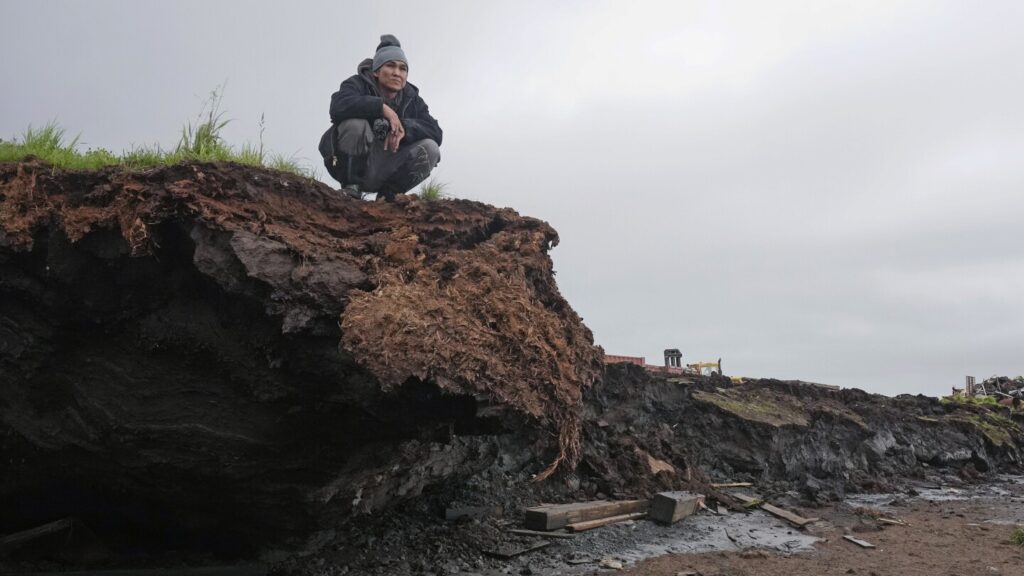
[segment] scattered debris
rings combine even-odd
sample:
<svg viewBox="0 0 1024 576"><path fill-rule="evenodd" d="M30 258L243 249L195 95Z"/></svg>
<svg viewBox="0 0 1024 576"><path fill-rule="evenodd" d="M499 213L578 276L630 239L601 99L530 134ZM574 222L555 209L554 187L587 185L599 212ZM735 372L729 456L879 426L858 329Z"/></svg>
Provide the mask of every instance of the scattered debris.
<svg viewBox="0 0 1024 576"><path fill-rule="evenodd" d="M864 540L859 539L849 535L844 535L843 537L844 539L853 543L863 548L875 548L876 546Z"/></svg>
<svg viewBox="0 0 1024 576"><path fill-rule="evenodd" d="M657 522L668 525L674 524L680 520L695 513L703 504L704 496L684 491L664 492L657 494L652 498L650 506L650 518Z"/></svg>

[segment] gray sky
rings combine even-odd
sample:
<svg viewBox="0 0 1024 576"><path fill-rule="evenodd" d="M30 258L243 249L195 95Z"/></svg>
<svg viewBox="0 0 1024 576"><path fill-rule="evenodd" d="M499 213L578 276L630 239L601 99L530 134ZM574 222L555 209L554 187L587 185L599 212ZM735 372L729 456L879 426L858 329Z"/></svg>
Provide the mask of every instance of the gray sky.
<svg viewBox="0 0 1024 576"><path fill-rule="evenodd" d="M813 380L879 392L944 394L967 375L1024 374L1024 3L1017 1L598 2L463 2L69 1L0 0L0 137L8 139L54 118L88 145L120 151L134 144L175 145L183 123L195 117L208 93L223 83L230 142L257 142L259 117L265 115L264 145L319 166L316 144L328 121L329 96L387 32L398 35L410 60L410 75L446 132L438 176L455 196L506 206L552 223L563 241L552 253L562 291L609 353L644 356L660 364L662 348L679 347L686 361L722 359L727 374Z"/></svg>

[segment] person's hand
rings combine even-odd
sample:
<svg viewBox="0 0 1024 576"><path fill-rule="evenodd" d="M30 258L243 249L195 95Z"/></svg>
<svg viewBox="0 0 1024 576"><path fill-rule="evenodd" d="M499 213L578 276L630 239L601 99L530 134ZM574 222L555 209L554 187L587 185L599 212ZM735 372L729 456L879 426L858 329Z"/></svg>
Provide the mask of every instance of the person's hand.
<svg viewBox="0 0 1024 576"><path fill-rule="evenodd" d="M383 117L388 120L391 130L385 142L385 150L390 151L397 152L401 141L405 135L405 130L396 112L386 104L383 105Z"/></svg>

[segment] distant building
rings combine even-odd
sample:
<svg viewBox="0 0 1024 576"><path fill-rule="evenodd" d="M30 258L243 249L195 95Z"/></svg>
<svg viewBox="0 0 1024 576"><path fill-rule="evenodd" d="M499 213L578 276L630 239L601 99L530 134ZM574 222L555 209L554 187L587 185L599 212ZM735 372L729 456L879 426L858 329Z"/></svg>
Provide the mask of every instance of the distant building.
<svg viewBox="0 0 1024 576"><path fill-rule="evenodd" d="M684 374L685 370L682 366L682 353L677 349L665 349L665 366L660 366L647 364L645 357L626 356L605 354L604 359L604 364L623 363L627 363L636 365L644 368L650 372L673 374Z"/></svg>

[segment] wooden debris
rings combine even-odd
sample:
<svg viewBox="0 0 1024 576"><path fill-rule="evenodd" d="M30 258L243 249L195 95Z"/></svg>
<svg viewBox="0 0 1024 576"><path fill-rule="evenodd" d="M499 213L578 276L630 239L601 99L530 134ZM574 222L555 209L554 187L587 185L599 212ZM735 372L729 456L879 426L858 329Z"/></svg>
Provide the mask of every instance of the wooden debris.
<svg viewBox="0 0 1024 576"><path fill-rule="evenodd" d="M457 520L461 518L467 518L478 519L501 516L503 509L499 506L465 506L459 507L447 508L445 512L445 520L450 521Z"/></svg>
<svg viewBox="0 0 1024 576"><path fill-rule="evenodd" d="M638 512L646 512L649 506L649 500L630 500L626 501L599 501L554 505L543 505L526 509L524 525L527 529L545 531L560 529L572 524Z"/></svg>
<svg viewBox="0 0 1024 576"><path fill-rule="evenodd" d="M719 510L713 509L708 506L707 505L704 500L699 502L698 508L706 511L714 515L719 515Z"/></svg>
<svg viewBox="0 0 1024 576"><path fill-rule="evenodd" d="M555 531L538 531L523 529L512 529L508 531L514 534L528 536L534 536L548 538L559 538L570 539L575 538L575 535L570 533Z"/></svg>
<svg viewBox="0 0 1024 576"><path fill-rule="evenodd" d="M775 516L785 520L797 527L802 528L808 524L819 521L818 517L806 518L802 517L796 514L767 503L763 503L760 508Z"/></svg>
<svg viewBox="0 0 1024 576"><path fill-rule="evenodd" d="M567 525L566 528L571 532L581 532L601 527L612 524L641 518L647 515L647 512L636 512L634 513L626 514L593 520L579 522Z"/></svg>
<svg viewBox="0 0 1024 576"><path fill-rule="evenodd" d="M878 517L877 520L878 521L885 524L905 526L911 526L908 522L901 520L882 517Z"/></svg>
<svg viewBox="0 0 1024 576"><path fill-rule="evenodd" d="M754 484L747 482L737 482L733 483L715 483L711 484L711 487L720 489L723 488L739 488L752 487Z"/></svg>
<svg viewBox="0 0 1024 576"><path fill-rule="evenodd" d="M486 554L495 557L505 559L513 558L527 553L542 549L550 545L551 541L541 541L525 547L515 548L503 547L498 549L486 550L482 551Z"/></svg>
<svg viewBox="0 0 1024 576"><path fill-rule="evenodd" d="M863 548L875 548L875 545L863 540L854 537L852 536L846 535L842 538L853 543Z"/></svg>
<svg viewBox="0 0 1024 576"><path fill-rule="evenodd" d="M606 558L602 559L599 565L600 567L605 568L616 570L622 570L623 566L622 562L610 558Z"/></svg>
<svg viewBox="0 0 1024 576"><path fill-rule="evenodd" d="M758 507L773 515L789 522L797 527L802 528L808 524L818 521L820 518L804 518L794 513L785 510L748 495L735 492L734 496L748 507Z"/></svg>
<svg viewBox="0 0 1024 576"><path fill-rule="evenodd" d="M657 494L651 499L649 517L653 520L663 524L671 525L686 517L695 514L704 501L704 496L684 491L675 491L673 492L664 492Z"/></svg>
<svg viewBox="0 0 1024 576"><path fill-rule="evenodd" d="M652 474L656 475L663 472L671 474L675 474L675 468L669 463L663 460L658 459L646 453L646 457L648 466Z"/></svg>
<svg viewBox="0 0 1024 576"><path fill-rule="evenodd" d="M35 540L64 531L69 531L73 529L76 521L72 518L65 518L30 529L10 534L0 539L0 555L5 555Z"/></svg>

